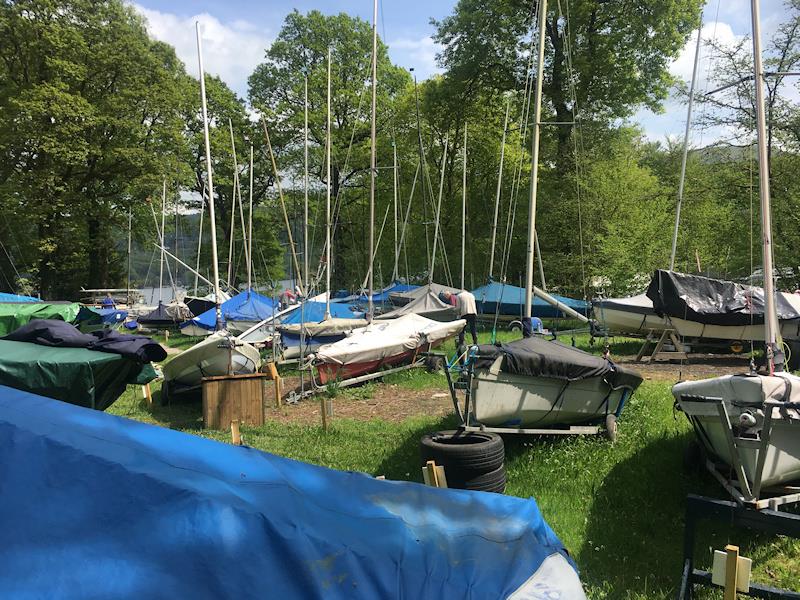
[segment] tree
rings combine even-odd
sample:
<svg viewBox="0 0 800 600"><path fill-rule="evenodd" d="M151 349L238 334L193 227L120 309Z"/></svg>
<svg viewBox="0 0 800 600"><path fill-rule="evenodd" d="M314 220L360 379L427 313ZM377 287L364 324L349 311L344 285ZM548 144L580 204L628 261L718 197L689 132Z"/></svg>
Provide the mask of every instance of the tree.
<svg viewBox="0 0 800 600"><path fill-rule="evenodd" d="M273 144L279 148L282 156L280 167L299 175L303 168L304 73L308 79L309 125L311 176L320 184L326 184L324 156L326 134L327 52L330 47L332 64L332 143L331 178L332 198L338 199L336 217L338 224L334 250L337 261L335 276L339 283L348 284L364 275L345 258L349 250L361 255L362 264L367 264L364 246L356 242L357 237L363 239L361 230L365 193L350 193L346 190L363 190L369 167L370 113L369 76L371 63L372 31L370 24L345 14L326 16L316 10L304 15L295 10L288 15L276 39L266 53L265 61L256 68L249 80L251 105L262 113L270 128ZM385 44L378 40L377 127L383 149L378 159L381 165L391 164L386 142L395 119L392 101L409 85L409 76L404 70L391 64Z"/></svg>
<svg viewBox="0 0 800 600"><path fill-rule="evenodd" d="M112 233L114 226L127 226L127 208L142 212L140 189L149 187L148 180L177 172L182 143L178 94L185 73L172 48L148 38L140 17L120 0L71 0L57 3L47 0L21 0L0 5L0 155L0 195L3 199L3 212L26 216L25 232L37 241L31 253L23 258L30 273L35 273L41 294L59 297L73 292L82 284L104 287L115 278L116 255Z"/></svg>

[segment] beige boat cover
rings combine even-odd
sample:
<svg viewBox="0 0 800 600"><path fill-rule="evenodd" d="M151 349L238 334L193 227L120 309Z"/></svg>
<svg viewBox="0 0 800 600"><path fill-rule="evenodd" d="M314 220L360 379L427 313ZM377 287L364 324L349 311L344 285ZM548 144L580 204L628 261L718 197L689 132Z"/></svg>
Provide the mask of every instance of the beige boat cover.
<svg viewBox="0 0 800 600"><path fill-rule="evenodd" d="M303 334L310 336L323 336L350 332L365 327L368 322L364 319L331 318L318 323L308 323L286 324L280 326L279 331L285 332L290 334L301 335L301 329Z"/></svg>
<svg viewBox="0 0 800 600"><path fill-rule="evenodd" d="M374 361L412 351L428 344L434 344L455 336L465 327L465 321L461 319L446 323L432 320L415 314L409 314L390 321L377 321L366 327L352 332L347 338L334 343L322 346L316 353L315 360L319 363L347 364Z"/></svg>

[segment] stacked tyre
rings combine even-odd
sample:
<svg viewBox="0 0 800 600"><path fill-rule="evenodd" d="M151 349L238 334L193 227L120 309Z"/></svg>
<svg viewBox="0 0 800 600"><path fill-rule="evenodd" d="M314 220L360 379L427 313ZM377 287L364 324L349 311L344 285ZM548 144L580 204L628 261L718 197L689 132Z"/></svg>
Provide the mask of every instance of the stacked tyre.
<svg viewBox="0 0 800 600"><path fill-rule="evenodd" d="M497 434L486 432L441 431L423 436L420 443L420 455L422 467L430 460L444 467L448 487L452 488L503 493L505 489L506 477L504 462L504 446L502 438Z"/></svg>

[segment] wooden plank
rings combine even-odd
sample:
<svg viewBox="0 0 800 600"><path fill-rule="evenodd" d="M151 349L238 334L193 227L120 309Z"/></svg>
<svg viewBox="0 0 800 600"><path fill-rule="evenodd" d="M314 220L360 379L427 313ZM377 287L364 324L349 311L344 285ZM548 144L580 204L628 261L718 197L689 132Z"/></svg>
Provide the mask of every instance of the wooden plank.
<svg viewBox="0 0 800 600"><path fill-rule="evenodd" d="M263 425L265 417L264 412L264 386L265 378L261 376L254 377L250 375L207 378L203 380L202 388L203 394L203 416L205 428L224 429L234 420L256 426Z"/></svg>
<svg viewBox="0 0 800 600"><path fill-rule="evenodd" d="M242 439L240 431L240 424L238 420L232 420L230 426L231 427L232 443L235 445L242 445Z"/></svg>
<svg viewBox="0 0 800 600"><path fill-rule="evenodd" d="M273 362L267 362L262 368L262 374L266 376L270 379L275 379L279 377L276 364Z"/></svg>
<svg viewBox="0 0 800 600"><path fill-rule="evenodd" d="M725 549L727 554L725 578L724 600L735 600L737 595L737 579L738 567L739 549L737 546L727 545Z"/></svg>
<svg viewBox="0 0 800 600"><path fill-rule="evenodd" d="M149 383L142 386L143 393L146 400L149 406L152 406L153 402L150 385Z"/></svg>

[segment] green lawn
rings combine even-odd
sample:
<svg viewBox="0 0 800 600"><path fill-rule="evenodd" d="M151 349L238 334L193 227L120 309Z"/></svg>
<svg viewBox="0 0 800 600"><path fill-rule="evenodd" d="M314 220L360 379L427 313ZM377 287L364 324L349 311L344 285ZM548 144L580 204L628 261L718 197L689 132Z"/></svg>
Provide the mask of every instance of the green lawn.
<svg viewBox="0 0 800 600"><path fill-rule="evenodd" d="M629 403L621 419L618 441L613 445L601 437L551 439L507 437L508 494L535 498L544 516L576 560L590 599L664 599L674 597L681 570L684 500L688 492L724 497L721 489L706 472L684 473L683 452L692 435L684 415L673 413L669 383L646 381ZM335 419L327 435L317 426L282 425L272 422L261 427L242 430L247 444L277 454L338 469L356 470L393 479L421 481L418 459L418 441L424 433L456 425L452 418L440 419L422 415L397 423ZM699 534L696 555L708 565L711 549L722 549L728 542L741 545L743 555L754 559L756 579L774 586L800 588L800 541L751 535L740 531L727 531L718 524L716 536L710 531ZM229 442L229 432L202 431L199 405L147 408L138 390L130 389L109 412ZM445 389L444 375L419 369L390 375L385 379L405 389ZM341 391L333 402L344 402L370 395L381 383ZM616 339L611 352L629 355L630 340ZM588 336L576 337L576 345L601 353L603 340L589 348ZM713 592L701 598L722 598Z"/></svg>

